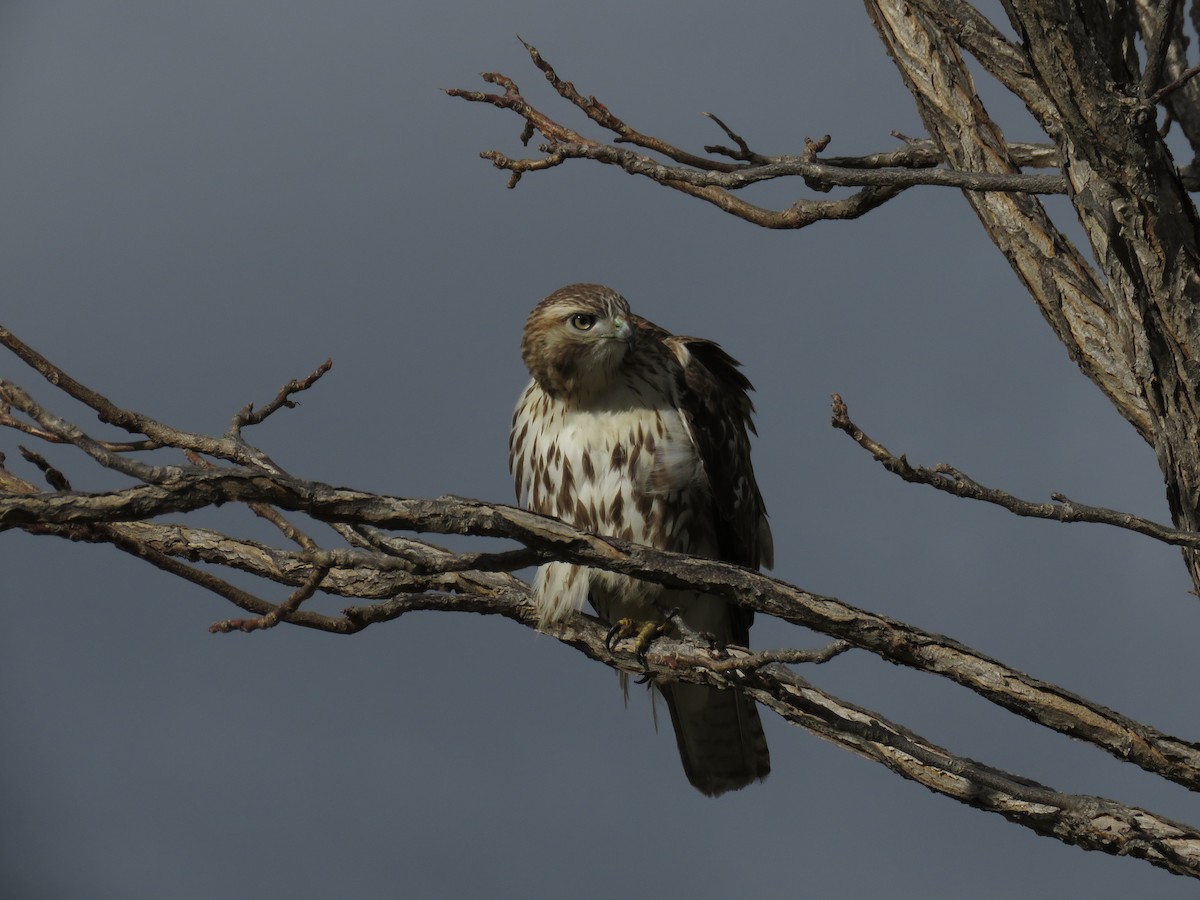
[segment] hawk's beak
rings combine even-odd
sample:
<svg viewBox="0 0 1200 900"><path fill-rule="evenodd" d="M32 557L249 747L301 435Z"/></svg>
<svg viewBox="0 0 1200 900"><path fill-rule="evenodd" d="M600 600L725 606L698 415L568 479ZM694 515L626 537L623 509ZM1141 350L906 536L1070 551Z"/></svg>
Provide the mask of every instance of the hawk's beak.
<svg viewBox="0 0 1200 900"><path fill-rule="evenodd" d="M622 316L614 318L614 323L616 327L614 338L624 341L631 350L636 345L636 333L627 319Z"/></svg>

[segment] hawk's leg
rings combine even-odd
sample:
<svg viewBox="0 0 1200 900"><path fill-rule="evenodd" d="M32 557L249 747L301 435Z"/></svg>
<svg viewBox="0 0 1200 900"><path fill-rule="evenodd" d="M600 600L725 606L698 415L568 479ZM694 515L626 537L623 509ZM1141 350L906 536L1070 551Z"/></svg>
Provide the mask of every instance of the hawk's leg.
<svg viewBox="0 0 1200 900"><path fill-rule="evenodd" d="M670 633L674 628L674 620L679 613L679 609L673 609L663 621L642 621L629 617L621 618L612 626L607 634L605 642L607 649L612 650L618 641L627 638L634 638L636 657L647 670L646 655L650 646L656 638Z"/></svg>

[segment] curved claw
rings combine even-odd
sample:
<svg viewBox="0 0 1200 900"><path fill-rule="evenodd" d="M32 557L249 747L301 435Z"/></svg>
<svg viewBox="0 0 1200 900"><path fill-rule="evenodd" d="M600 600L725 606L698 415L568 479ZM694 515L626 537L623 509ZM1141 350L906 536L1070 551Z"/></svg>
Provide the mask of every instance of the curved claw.
<svg viewBox="0 0 1200 900"><path fill-rule="evenodd" d="M621 618L608 630L605 640L605 645L609 652L613 650L617 642L623 638L631 636L637 632L636 625L632 619L628 618Z"/></svg>
<svg viewBox="0 0 1200 900"><path fill-rule="evenodd" d="M646 655L655 638L669 633L673 628L673 620L680 611L676 609L668 614L665 621L640 621L627 617L619 619L609 630L605 639L606 648L612 651L618 641L624 638L633 638L635 643L635 656L648 674Z"/></svg>

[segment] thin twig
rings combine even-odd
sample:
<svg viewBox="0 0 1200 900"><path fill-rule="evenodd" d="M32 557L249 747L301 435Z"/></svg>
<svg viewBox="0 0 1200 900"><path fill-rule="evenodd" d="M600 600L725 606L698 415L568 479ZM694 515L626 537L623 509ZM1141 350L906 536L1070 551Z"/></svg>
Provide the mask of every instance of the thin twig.
<svg viewBox="0 0 1200 900"><path fill-rule="evenodd" d="M252 619L226 620L212 624L209 629L213 633L227 633L235 630L250 632L272 628L282 621L286 621L294 615L302 602L312 597L328 573L326 568L318 568L311 572L304 584L292 592L284 602L274 607L264 614Z"/></svg>
<svg viewBox="0 0 1200 900"><path fill-rule="evenodd" d="M57 491L68 491L72 490L70 483L64 474L53 466L39 454L22 446L18 448L24 459L36 466L43 474L48 484Z"/></svg>
<svg viewBox="0 0 1200 900"><path fill-rule="evenodd" d="M0 325L0 345L7 348L54 386L93 409L101 421L132 433L145 435L150 441L126 445L104 442L89 438L91 449L85 451L99 460L93 450L109 454L108 460L118 458L112 455L130 449L151 449L164 446L193 450L217 458L245 465L257 465L270 468L275 466L266 455L240 441L212 437L169 427L149 416L119 407L105 396L79 382L16 337L12 332ZM51 429L59 441L79 445L76 441ZM107 467L123 471L120 466L102 462ZM0 403L11 401L0 392Z"/></svg>
<svg viewBox="0 0 1200 900"><path fill-rule="evenodd" d="M299 403L291 398L294 394L309 390L314 384L332 368L333 363L332 359L328 359L305 378L298 380L294 379L283 386L272 400L255 412L252 404L248 404L235 415L230 427L230 434L239 436L243 427L257 425L281 408L294 409Z"/></svg>
<svg viewBox="0 0 1200 900"><path fill-rule="evenodd" d="M766 161L766 157L751 150L747 142L743 137L736 133L721 119L712 113L706 112L702 114L709 118L722 129L729 139L738 145L738 149L734 150L717 145L706 145L704 149L706 153L724 155L736 160L758 164Z"/></svg>
<svg viewBox="0 0 1200 900"><path fill-rule="evenodd" d="M1146 46L1146 60L1139 86L1138 95L1154 106L1158 101L1158 90L1176 20L1181 10L1181 0L1162 0L1159 13L1153 20L1153 33L1143 35Z"/></svg>
<svg viewBox="0 0 1200 900"><path fill-rule="evenodd" d="M160 483L173 477L176 469L172 467L153 466L108 450L105 446L73 424L51 413L33 400L27 392L11 382L0 380L0 401L17 409L37 422L41 427L63 442L74 445L105 467L148 483Z"/></svg>
<svg viewBox="0 0 1200 900"><path fill-rule="evenodd" d="M1180 89L1200 73L1200 64L1186 69L1174 80L1151 94L1147 101L1151 105L1157 105L1170 94Z"/></svg>

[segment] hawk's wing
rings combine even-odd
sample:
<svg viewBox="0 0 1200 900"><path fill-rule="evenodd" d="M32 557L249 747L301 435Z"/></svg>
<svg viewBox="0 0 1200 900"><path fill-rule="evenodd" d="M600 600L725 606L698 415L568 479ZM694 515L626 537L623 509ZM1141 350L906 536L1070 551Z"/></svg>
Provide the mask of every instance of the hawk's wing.
<svg viewBox="0 0 1200 900"><path fill-rule="evenodd" d="M711 341L686 337L665 336L664 343L679 364L676 387L676 402L687 429L707 483L718 558L752 568L773 564L773 546L764 503L751 466L749 434L754 431L750 381L738 370L739 363ZM661 686L672 718L681 759L691 784L712 796L765 778L771 769L769 751L754 701L738 691L718 691L694 685L677 683ZM754 612L725 601L729 640L747 646Z"/></svg>
<svg viewBox="0 0 1200 900"><path fill-rule="evenodd" d="M718 345L708 340L685 337L671 337L666 341L682 364L682 383L678 402L708 479L713 501L720 559L752 568L771 567L773 563L773 544L764 504L751 464L749 434L755 430L751 419L755 407L747 394L753 387L738 368L740 364Z"/></svg>
<svg viewBox="0 0 1200 900"><path fill-rule="evenodd" d="M754 431L752 416L754 408L749 396L752 385L739 370L740 364L716 343L703 339L674 335L640 317L632 316L639 331L639 340L647 338L661 343L678 364L676 401L708 483L719 559L752 568L773 566L773 543L764 505L751 465L749 433ZM733 641L746 644L753 613L735 606Z"/></svg>

